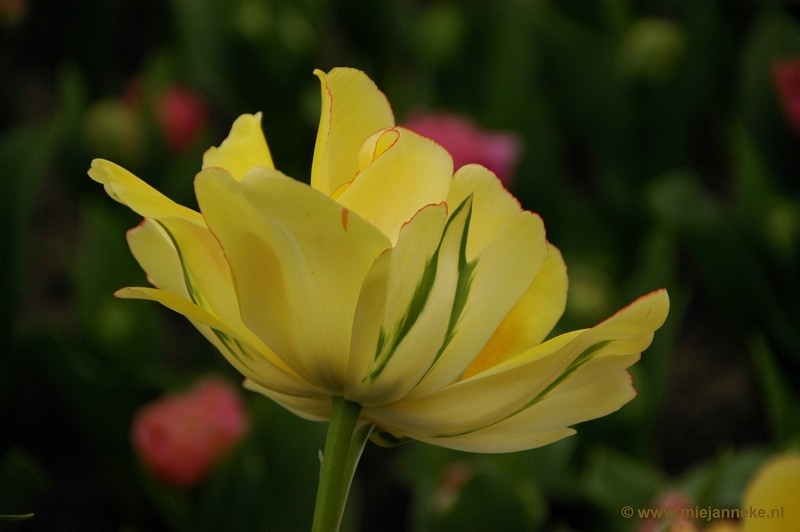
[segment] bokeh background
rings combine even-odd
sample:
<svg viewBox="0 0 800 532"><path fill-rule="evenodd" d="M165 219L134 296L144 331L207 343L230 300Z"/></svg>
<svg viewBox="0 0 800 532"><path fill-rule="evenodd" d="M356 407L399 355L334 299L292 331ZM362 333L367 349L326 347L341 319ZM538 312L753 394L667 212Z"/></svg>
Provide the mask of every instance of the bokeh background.
<svg viewBox="0 0 800 532"><path fill-rule="evenodd" d="M192 182L206 147L218 145L239 113L264 111L263 125L277 168L307 182L319 111L319 86L312 69L351 66L365 70L391 100L399 124L415 113L448 111L490 130L513 131L525 146L509 186L525 207L543 215L550 240L562 249L571 274L568 308L556 331L591 326L647 291L666 286L673 302L669 319L632 373L639 397L613 415L578 426L578 434L548 447L510 455L470 455L413 443L386 450L369 443L357 475L344 528L351 531L626 531L643 524L620 516L622 506L647 507L665 493L679 489L694 505L728 507L740 505L743 488L766 457L800 445L800 75L791 61L800 56L800 7L793 2L742 0L362 0L0 0L0 514L36 513L26 522L0 522L0 529L15 531L309 531L325 425L299 420L262 397L242 391L250 421L248 433L195 488L174 488L145 469L130 442L131 424L137 410L166 392L184 389L210 373L238 384L240 378L185 320L152 303L115 300L115 289L147 282L126 246L125 231L141 221L85 175L94 156L120 163L178 202L194 206Z"/></svg>

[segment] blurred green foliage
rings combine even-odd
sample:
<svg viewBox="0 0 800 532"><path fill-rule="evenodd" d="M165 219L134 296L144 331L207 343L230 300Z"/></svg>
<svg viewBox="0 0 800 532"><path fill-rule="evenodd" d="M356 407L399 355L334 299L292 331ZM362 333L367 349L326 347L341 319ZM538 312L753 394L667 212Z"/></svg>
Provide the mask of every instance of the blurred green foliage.
<svg viewBox="0 0 800 532"><path fill-rule="evenodd" d="M412 111L446 110L470 117L486 128L514 130L526 145L511 188L526 208L539 212L570 267L569 305L557 331L590 326L645 292L666 286L673 302L669 319L632 373L639 397L614 415L579 426L577 435L542 449L502 456L467 455L415 443L390 451L369 448L357 478L343 529L373 531L623 531L638 525L619 516L621 506L646 507L667 490L682 490L697 505L736 506L751 476L771 453L800 446L800 167L798 133L779 98L772 71L776 62L800 57L800 7L795 2L698 0L373 0L161 0L143 3L130 0L0 0L0 342L0 515L36 514L26 521L0 522L0 530L241 531L308 531L325 426L302 421L260 396L247 395L252 428L246 440L197 488L184 492L164 485L144 469L128 441L133 412L154 398L210 372L239 379L190 326L153 304L114 300L114 290L146 281L126 247L124 232L140 221L126 209L116 207L84 173L93 157L109 157L179 202L194 206L192 180L204 149L220 142L239 113L264 111L263 126L278 169L307 181L319 109L319 88L311 70L353 65L366 71L391 100L399 123ZM170 150L161 128L160 96L171 87L188 87L207 101L209 112L187 150Z"/></svg>

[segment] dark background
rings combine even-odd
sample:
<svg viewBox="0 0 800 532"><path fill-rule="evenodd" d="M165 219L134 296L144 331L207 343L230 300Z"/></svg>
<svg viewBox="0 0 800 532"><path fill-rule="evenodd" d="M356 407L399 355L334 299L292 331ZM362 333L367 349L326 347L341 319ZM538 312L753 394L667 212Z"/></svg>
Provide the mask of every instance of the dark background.
<svg viewBox="0 0 800 532"><path fill-rule="evenodd" d="M0 514L36 513L30 521L0 523L0 531L308 531L325 426L295 418L259 395L245 393L252 425L249 434L200 486L187 492L165 486L142 467L128 439L135 410L169 390L179 389L212 372L236 382L240 379L187 322L154 304L115 300L114 290L146 281L127 248L124 233L141 220L111 199L85 173L94 156L118 162L181 204L195 205L191 182L207 146L218 145L239 113L264 111L263 125L276 165L287 174L307 182L319 110L319 87L311 71L345 65L363 69L387 94L400 124L413 111L450 111L472 119L485 128L515 131L526 148L510 187L526 208L540 213L570 269L570 302L557 332L593 325L647 291L666 286L672 303L669 319L632 373L639 396L616 414L579 426L577 435L542 449L510 455L468 455L414 443L388 450L369 444L359 469L344 529L368 531L629 531L638 523L619 517L621 506L645 507L666 490L680 489L699 506L738 506L743 488L766 457L800 443L800 159L798 131L775 86L774 65L800 56L799 10L793 1L653 0L346 1L342 0L0 0ZM207 102L199 131L185 147L171 146L159 126L158 99L171 87L187 88Z"/></svg>

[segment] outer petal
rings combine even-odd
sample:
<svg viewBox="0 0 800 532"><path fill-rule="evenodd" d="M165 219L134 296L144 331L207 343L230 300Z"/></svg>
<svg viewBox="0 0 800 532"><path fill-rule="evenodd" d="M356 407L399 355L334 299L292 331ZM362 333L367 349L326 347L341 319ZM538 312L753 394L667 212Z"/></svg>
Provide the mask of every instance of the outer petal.
<svg viewBox="0 0 800 532"><path fill-rule="evenodd" d="M296 396L314 396L321 393L320 389L313 386L295 373L265 345L252 335L248 338L234 330L200 307L173 293L158 289L133 287L119 290L115 295L120 298L133 299L145 299L155 301L187 317L222 353L235 368L248 378L276 392Z"/></svg>
<svg viewBox="0 0 800 532"><path fill-rule="evenodd" d="M218 167L225 169L239 182L249 170L256 166L263 166L269 168L275 168L261 126L262 113L258 113L254 115L247 114L241 115L234 123L228 136L219 147L212 147L204 154L202 168Z"/></svg>
<svg viewBox="0 0 800 532"><path fill-rule="evenodd" d="M221 248L213 242L217 249L212 249L183 242L183 253L179 253L177 240L158 222L145 219L142 224L128 232L128 239L132 252L148 275L148 279L162 291L154 292L149 289L126 289L118 293L119 297L156 299L172 309L188 316L193 324L243 373L247 375L249 370L239 359L243 356L242 348L224 337L239 338L246 344L254 345L274 365L295 376L294 372L241 323L237 305L234 316L228 315L228 320L220 320L208 300L216 303L218 296L212 291L207 299L201 293L199 286L205 287L210 281L214 281L213 269L220 269L217 254L221 255ZM186 237L181 232L180 226L185 225L189 234L198 231L202 232L200 240L214 239L207 230L179 218L170 218L174 234L178 234L182 242ZM223 263L219 281L221 285L227 284L228 296L236 300L227 263ZM174 297L161 292L172 294L184 299L187 303L176 302ZM203 271L211 265L211 276ZM201 269L197 272L196 263L200 263ZM219 286L213 290L219 291L224 286ZM206 251L208 255L200 253L196 251ZM193 270L198 276L192 275ZM254 377L261 381L261 377Z"/></svg>
<svg viewBox="0 0 800 532"><path fill-rule="evenodd" d="M559 250L549 243L546 258L533 283L522 298L515 305L492 335L479 354L465 371L464 378L472 376L513 357L542 342L555 325L563 313L566 304L568 283L566 266Z"/></svg>
<svg viewBox="0 0 800 532"><path fill-rule="evenodd" d="M377 259L363 286L356 314L346 390L346 397L367 406L392 402L401 398L418 383L438 355L445 341L462 270L460 256L469 218L471 201L468 197L447 223L444 204L426 207L404 227L398 245Z"/></svg>
<svg viewBox="0 0 800 532"><path fill-rule="evenodd" d="M504 187L499 179L489 170L482 166L475 164L470 164L460 168L453 177L451 186L447 198L448 205L458 204L470 194L474 194L473 218L471 222L469 238L466 252L467 260L471 260L494 238L497 233L509 220L522 211L520 204Z"/></svg>
<svg viewBox="0 0 800 532"><path fill-rule="evenodd" d="M223 323L240 338L267 351L273 362L284 368L289 368L251 332L242 322L230 268L219 244L206 227L201 227L181 218L170 217L154 221L146 220L136 229L129 231L128 238L132 251L156 286L190 301ZM225 352L224 346L220 349Z"/></svg>
<svg viewBox="0 0 800 532"><path fill-rule="evenodd" d="M239 306L230 268L219 243L207 228L194 225L180 218L163 218L157 222L162 227L175 248L183 274L184 282L193 302L217 317L235 330L245 329L240 316Z"/></svg>
<svg viewBox="0 0 800 532"><path fill-rule="evenodd" d="M326 393L320 393L313 395L300 397L287 395L279 393L264 387L249 379L246 379L243 384L246 389L259 393L271 399L291 412L300 417L312 421L325 421L330 418L331 402L331 395Z"/></svg>
<svg viewBox="0 0 800 532"><path fill-rule="evenodd" d="M342 393L343 389L354 313L359 292L365 276L374 259L389 246L388 240L375 228L319 192L276 171L258 167L238 183L221 169L209 168L198 174L195 184L199 203L209 226L221 243L233 273L243 322L293 368L311 382L334 393Z"/></svg>
<svg viewBox="0 0 800 532"><path fill-rule="evenodd" d="M358 170L357 154L364 140L376 131L394 126L394 117L387 99L364 73L358 70L347 68L335 68L326 74L318 70L314 72L321 80L322 106L311 174L311 186L329 196L338 188L346 182L352 180Z"/></svg>
<svg viewBox="0 0 800 532"><path fill-rule="evenodd" d="M159 218L167 216L176 216L185 218L199 225L205 225L201 215L191 209L177 204L131 173L118 165L102 159L94 159L88 173L92 179L103 184L106 191L112 198L126 205L139 214L147 218Z"/></svg>
<svg viewBox="0 0 800 532"><path fill-rule="evenodd" d="M158 288L172 292L188 300L190 299L186 286L181 263L176 250L165 231L155 222L145 218L140 225L127 232L127 238L131 251L138 262L147 275L148 281Z"/></svg>
<svg viewBox="0 0 800 532"><path fill-rule="evenodd" d="M464 268L469 271L457 297L458 312L451 314L446 343L434 366L418 386L409 394L409 398L418 397L435 392L458 378L477 355L504 318L531 285L544 260L547 250L544 234L544 225L538 216L529 212L520 212L504 224L495 237L472 261L467 262Z"/></svg>
<svg viewBox="0 0 800 532"><path fill-rule="evenodd" d="M449 386L426 397L399 402L385 407L365 410L363 415L382 428L396 434L402 434L416 439L430 437L442 438L459 436L493 425L521 412L539 402L557 386L561 384L585 363L596 357L639 353L650 344L654 332L666 319L669 303L665 290L659 290L641 298L594 328L562 335L473 377Z"/></svg>
<svg viewBox="0 0 800 532"><path fill-rule="evenodd" d="M360 154L362 170L349 187L338 198L339 203L355 212L381 230L395 245L402 225L426 205L442 203L446 198L452 181L453 163L449 153L433 141L403 128L391 128L368 138ZM461 204L462 199L453 205Z"/></svg>
<svg viewBox="0 0 800 532"><path fill-rule="evenodd" d="M551 437L558 435L557 439L573 434L574 430L566 428L574 424L604 416L617 410L636 395L630 376L624 369L638 360L638 355L599 356L584 364L562 383L555 387L537 403L515 415L498 423L477 431L449 438L432 438L423 440L444 447L473 452L512 452L534 448L556 441Z"/></svg>

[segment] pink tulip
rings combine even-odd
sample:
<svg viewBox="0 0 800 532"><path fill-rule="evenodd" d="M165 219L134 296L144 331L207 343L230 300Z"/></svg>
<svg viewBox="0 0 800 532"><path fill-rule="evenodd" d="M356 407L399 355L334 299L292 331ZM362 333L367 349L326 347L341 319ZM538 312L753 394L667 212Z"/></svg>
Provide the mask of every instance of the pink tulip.
<svg viewBox="0 0 800 532"><path fill-rule="evenodd" d="M177 153L183 152L190 147L207 121L208 114L206 102L200 95L188 89L173 87L162 93L157 102L157 117L163 135L168 147L173 151Z"/></svg>
<svg viewBox="0 0 800 532"><path fill-rule="evenodd" d="M240 440L247 428L247 418L244 404L238 392L227 381L210 377L199 381L193 388L182 394L167 395L143 407L134 418L131 437L133 444L144 463L153 474L168 484L181 488L194 487L232 447Z"/></svg>
<svg viewBox="0 0 800 532"><path fill-rule="evenodd" d="M505 132L490 132L482 130L469 120L445 113L412 115L405 125L409 129L434 140L448 150L453 158L455 170L469 163L481 164L496 174L507 187L510 183L513 171L522 152L522 142L516 134Z"/></svg>
<svg viewBox="0 0 800 532"><path fill-rule="evenodd" d="M796 58L788 61L776 62L773 66L773 79L785 113L793 129L800 134L800 58Z"/></svg>

